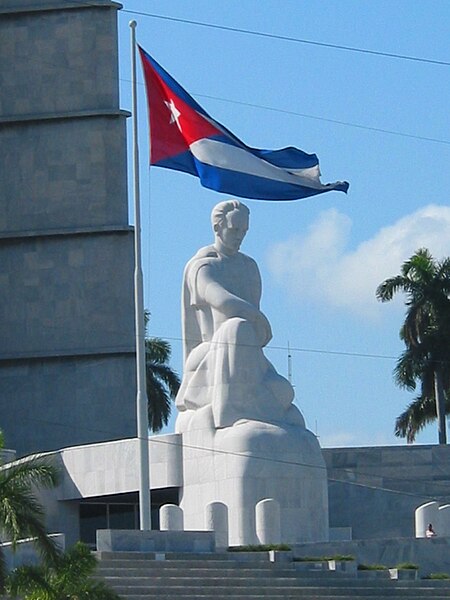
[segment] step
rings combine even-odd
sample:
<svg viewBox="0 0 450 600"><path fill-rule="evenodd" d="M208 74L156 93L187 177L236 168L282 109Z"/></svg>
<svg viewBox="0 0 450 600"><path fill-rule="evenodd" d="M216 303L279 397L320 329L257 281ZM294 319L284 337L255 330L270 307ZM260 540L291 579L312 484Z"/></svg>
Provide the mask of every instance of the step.
<svg viewBox="0 0 450 600"><path fill-rule="evenodd" d="M257 580L264 578L272 579L276 577L279 578L289 578L303 581L311 579L339 580L356 579L344 573L329 571L318 571L317 573L305 572L297 572L287 569L283 570L279 569L271 571L267 570L239 569L225 569L221 570L217 569L211 570L205 568L161 569L146 569L132 568L120 570L109 568L97 570L97 575L104 578L116 577L131 578L143 577L150 578L177 578L204 579L205 581L230 578L234 577L239 578L253 578Z"/></svg>
<svg viewBox="0 0 450 600"><path fill-rule="evenodd" d="M110 577L104 580L110 585L116 587L131 587L140 588L147 587L152 589L162 587L188 587L201 586L204 588L217 588L222 586L247 587L275 586L284 587L294 586L303 588L314 587L324 587L349 588L349 583L339 586L335 586L334 581L330 580L327 586L317 586L316 582L306 585L300 579L294 578L281 578L277 577L271 578L237 577L233 576L228 578L219 577L212 579L181 577L172 578L162 577L138 577L134 578Z"/></svg>
<svg viewBox="0 0 450 600"><path fill-rule="evenodd" d="M169 600L179 598L184 598L188 600L230 600L230 598L236 598L244 600L282 600L335 600L347 598L354 600L392 600L396 598L400 600L424 600L429 598L435 600L448 600L450 596L448 590L439 585L398 586L394 584L389 587L383 586L382 590L378 585L366 586L352 585L345 587L310 587L298 586L289 588L274 586L248 588L244 587L229 587L219 586L210 591L201 586L169 586L164 589L158 590L145 588L140 590L114 587L122 596L123 600L148 600L156 598L160 600Z"/></svg>
<svg viewBox="0 0 450 600"><path fill-rule="evenodd" d="M97 576L119 593L123 600L294 600L450 600L450 581L441 580L416 580L360 579L345 572L321 570L298 571L293 562L269 562L266 555L256 557L248 556L243 559L230 554L199 554L173 553L164 555L164 560L154 553L102 553L96 553L98 561Z"/></svg>
<svg viewBox="0 0 450 600"><path fill-rule="evenodd" d="M358 595L362 595L367 598L371 598L382 595L388 598L411 598L415 596L419 598L436 590L432 588L404 589L386 588L382 590L375 587L371 588L350 587L307 587L294 585L288 586L276 584L263 586L227 585L217 585L212 591L208 590L202 585L170 585L164 586L163 584L154 586L127 586L117 585L111 586L119 595L140 594L154 594L159 598L161 594L183 595L187 597L194 597L200 594L215 596L220 595L245 595L249 592L256 593L260 595L283 594L295 594L300 593L312 595L331 595L337 597L344 597Z"/></svg>
<svg viewBox="0 0 450 600"><path fill-rule="evenodd" d="M163 582L183 585L200 580L204 586L217 585L217 582L246 581L256 584L263 582L286 581L295 582L304 587L328 587L332 585L336 587L356 586L363 589L375 587L379 588L413 589L419 586L425 588L438 586L450 590L450 583L444 581L426 580L409 581L405 580L367 580L344 576L331 572L318 572L313 575L303 572L297 573L290 571L277 571L273 573L256 573L249 569L242 571L230 570L212 573L205 569L178 571L170 573L156 573L148 574L138 569L134 572L128 571L123 574L113 573L106 574L98 570L97 575L106 581L113 583L120 581L130 581L149 584Z"/></svg>
<svg viewBox="0 0 450 600"><path fill-rule="evenodd" d="M207 560L220 561L234 560L238 553L221 552L211 553L206 552L204 553L158 552L117 552L95 551L91 553L100 561L109 560L133 560L137 557L142 560L154 560L158 556L165 556L165 560L196 560L203 561ZM268 561L267 552L262 553L251 553L255 555L255 561Z"/></svg>
<svg viewBox="0 0 450 600"><path fill-rule="evenodd" d="M255 592L248 594L238 594L233 596L231 600L267 600L268 596L272 600L335 600L338 598L350 598L353 600L366 600L367 596L363 594L358 595L354 594L343 596L338 596L327 594L312 594L302 591L298 593L278 593L271 592L269 596L259 594ZM151 594L128 594L122 598L128 600L167 600L171 600L177 598L185 598L199 600L230 600L229 594L206 594L200 593L194 596L185 595L175 596L171 593L168 594L158 594L158 596ZM410 596L411 600L419 600L431 598L434 600L448 600L449 595L434 594L421 595L420 593ZM386 596L382 593L375 596L371 596L371 600L385 600Z"/></svg>
<svg viewBox="0 0 450 600"><path fill-rule="evenodd" d="M167 560L141 559L140 557L132 559L102 559L98 564L103 567L118 568L140 567L151 568L159 567L164 568L177 568L188 567L195 568L207 566L207 568L252 568L257 569L294 568L294 563L286 563L263 561L257 561L253 562L228 559L223 561L221 560L217 561L210 559L206 561L185 559L175 560Z"/></svg>

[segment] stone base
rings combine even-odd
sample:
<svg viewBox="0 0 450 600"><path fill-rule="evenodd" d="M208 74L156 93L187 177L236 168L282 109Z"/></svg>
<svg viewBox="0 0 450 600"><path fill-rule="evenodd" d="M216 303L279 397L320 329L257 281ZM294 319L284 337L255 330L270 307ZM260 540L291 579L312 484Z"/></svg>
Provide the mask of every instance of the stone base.
<svg viewBox="0 0 450 600"><path fill-rule="evenodd" d="M102 552L162 552L204 553L215 551L215 540L213 532L201 531L154 531L126 530L97 530L97 551Z"/></svg>
<svg viewBox="0 0 450 600"><path fill-rule="evenodd" d="M389 571L391 579L396 580L400 580L415 581L418 577L418 569L408 569L391 568Z"/></svg>
<svg viewBox="0 0 450 600"><path fill-rule="evenodd" d="M229 545L234 546L261 543L256 534L255 517L255 506L259 501L269 498L275 499L280 505L281 527L281 542L286 543L328 541L327 473L318 442L315 436L305 428L293 425L278 425L246 420L238 421L234 426L215 430L206 422L202 424L199 419L198 426L183 433L183 493L180 505L183 509L185 529L204 529L206 505L211 502L221 502L227 505L229 521Z"/></svg>
<svg viewBox="0 0 450 600"><path fill-rule="evenodd" d="M437 537L432 539L420 538L410 538L374 539L324 543L302 544L296 545L293 549L294 557L309 556L330 556L336 554L344 554L353 555L357 563L370 564L381 564L391 568L400 563L412 563L419 566L418 577L426 576L431 573L442 572L450 573L450 537ZM363 572L358 570L358 575Z"/></svg>

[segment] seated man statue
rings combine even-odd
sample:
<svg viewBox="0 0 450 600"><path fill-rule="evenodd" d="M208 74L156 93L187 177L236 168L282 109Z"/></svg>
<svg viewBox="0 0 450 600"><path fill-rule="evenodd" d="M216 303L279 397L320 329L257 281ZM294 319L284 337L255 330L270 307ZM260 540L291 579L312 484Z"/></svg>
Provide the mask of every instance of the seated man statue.
<svg viewBox="0 0 450 600"><path fill-rule="evenodd" d="M294 392L289 382L278 374L262 351L272 337L270 324L260 309L261 279L255 260L238 251L249 227L249 209L239 201L229 200L218 204L212 211L212 222L215 238L214 244L200 249L186 266L184 274L182 308L184 351L184 375L176 401L179 412L176 428L179 433L207 426L213 429L230 427L242 419L282 425L289 424L304 427L303 416L293 404Z"/></svg>

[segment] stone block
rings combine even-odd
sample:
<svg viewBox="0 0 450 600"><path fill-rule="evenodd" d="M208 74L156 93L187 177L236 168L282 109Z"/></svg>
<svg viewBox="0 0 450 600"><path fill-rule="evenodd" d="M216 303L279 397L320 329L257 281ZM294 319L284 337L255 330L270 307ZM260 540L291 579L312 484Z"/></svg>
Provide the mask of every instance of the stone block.
<svg viewBox="0 0 450 600"><path fill-rule="evenodd" d="M431 447L432 455L432 460L433 464L444 463L450 464L450 445L435 445Z"/></svg>
<svg viewBox="0 0 450 600"><path fill-rule="evenodd" d="M386 580L390 579L390 574L389 569L380 569L358 570L357 573L357 578L364 580Z"/></svg>
<svg viewBox="0 0 450 600"><path fill-rule="evenodd" d="M2 124L0 128L0 195L3 207L0 216L0 234L12 235L16 232L43 232L62 231L67 232L81 228L104 228L110 226L126 226L128 222L127 200L126 141L125 116L106 116L35 122ZM83 255L72 253L70 257L71 266L83 268Z"/></svg>
<svg viewBox="0 0 450 600"><path fill-rule="evenodd" d="M211 502L206 506L205 513L205 529L208 531L213 531L215 536L216 549L226 549L229 545L229 533L228 512L228 508L224 503L218 502Z"/></svg>
<svg viewBox="0 0 450 600"><path fill-rule="evenodd" d="M374 466L379 468L381 464L382 458L382 450L378 446L373 448L368 448L358 449L356 458L357 464L357 468L362 470L368 467Z"/></svg>
<svg viewBox="0 0 450 600"><path fill-rule="evenodd" d="M334 559L326 561L328 562L328 570L343 574L347 576L355 577L357 573L357 564L355 560L332 560Z"/></svg>
<svg viewBox="0 0 450 600"><path fill-rule="evenodd" d="M4 242L0 248L0 272L6 276L6 283L0 287L0 295L9 298L9 302L0 306L0 321L2 325L2 347L0 351L0 359L18 358L30 356L62 355L116 352L134 352L133 279L133 233L118 233L67 237L35 238ZM74 250L83 256L83 269L70 265L70 256ZM111 381L99 376L95 387L111 386ZM77 389L84 396L85 380L81 377ZM119 384L120 374L111 372L112 383ZM37 285L23 285L31 276Z"/></svg>
<svg viewBox="0 0 450 600"><path fill-rule="evenodd" d="M205 531L148 531L126 530L97 530L97 550L100 552L119 552L123 551L130 552L161 552L206 553L215 551L214 533Z"/></svg>
<svg viewBox="0 0 450 600"><path fill-rule="evenodd" d="M94 6L77 10L64 10L64 4L58 3L62 9L48 12L18 12L11 16L5 15L0 19L0 54L2 58L2 84L0 88L0 114L4 116L52 113L118 107L118 67L116 9L110 5L103 8ZM7 8L3 0L0 11Z"/></svg>
<svg viewBox="0 0 450 600"><path fill-rule="evenodd" d="M431 447L418 447L416 448L412 446L404 447L399 447L382 449L382 461L383 467L386 465L393 465L404 466L406 459L410 465L430 465L432 461L432 451Z"/></svg>
<svg viewBox="0 0 450 600"><path fill-rule="evenodd" d="M394 580L402 580L413 581L418 579L418 569L405 569L391 568L389 570L390 578Z"/></svg>
<svg viewBox="0 0 450 600"><path fill-rule="evenodd" d="M136 431L135 402L135 361L134 354L125 355L60 358L52 360L35 360L25 366L6 361L0 362L0 417L4 434L9 445L16 449L18 457L38 451L53 450L79 444L134 436Z"/></svg>
<svg viewBox="0 0 450 600"><path fill-rule="evenodd" d="M281 524L280 505L276 500L267 498L262 500L256 504L255 510L256 512L256 534L260 544L281 544Z"/></svg>
<svg viewBox="0 0 450 600"><path fill-rule="evenodd" d="M184 527L184 518L182 509L178 506L173 504L166 504L160 507L160 531L183 531Z"/></svg>
<svg viewBox="0 0 450 600"><path fill-rule="evenodd" d="M324 458L329 468L352 468L356 466L357 458L357 453L351 449L323 449Z"/></svg>

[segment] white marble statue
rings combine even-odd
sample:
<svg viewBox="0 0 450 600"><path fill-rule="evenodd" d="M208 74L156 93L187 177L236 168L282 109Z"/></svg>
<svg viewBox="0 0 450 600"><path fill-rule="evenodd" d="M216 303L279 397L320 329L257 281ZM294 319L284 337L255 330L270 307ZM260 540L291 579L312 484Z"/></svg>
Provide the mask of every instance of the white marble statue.
<svg viewBox="0 0 450 600"><path fill-rule="evenodd" d="M280 533L282 542L325 541L328 537L328 508L326 468L317 439L306 427L300 411L292 404L294 393L291 384L277 373L262 351L272 337L270 323L260 309L261 285L260 273L254 260L239 251L249 225L249 209L236 199L217 204L212 213L212 223L215 237L214 244L200 249L187 265L184 273L182 310L184 349L184 370L182 383L176 401L178 412L175 431L182 436L183 484L180 502L186 529L195 530L204 528L205 514L211 503L222 503L227 507L229 522L229 544L234 545L262 543L264 527L256 520L256 506L269 498L276 502L280 512Z"/></svg>
<svg viewBox="0 0 450 600"><path fill-rule="evenodd" d="M214 244L200 249L185 267L182 306L184 350L184 371L182 384L176 400L178 411L177 432L183 432L206 422L217 429L231 426L241 419L275 423L304 425L303 416L293 404L294 392L289 382L277 372L262 351L272 337L269 321L260 309L261 279L255 260L238 251L249 227L249 209L236 199L219 203L212 211L212 222L215 238Z"/></svg>

